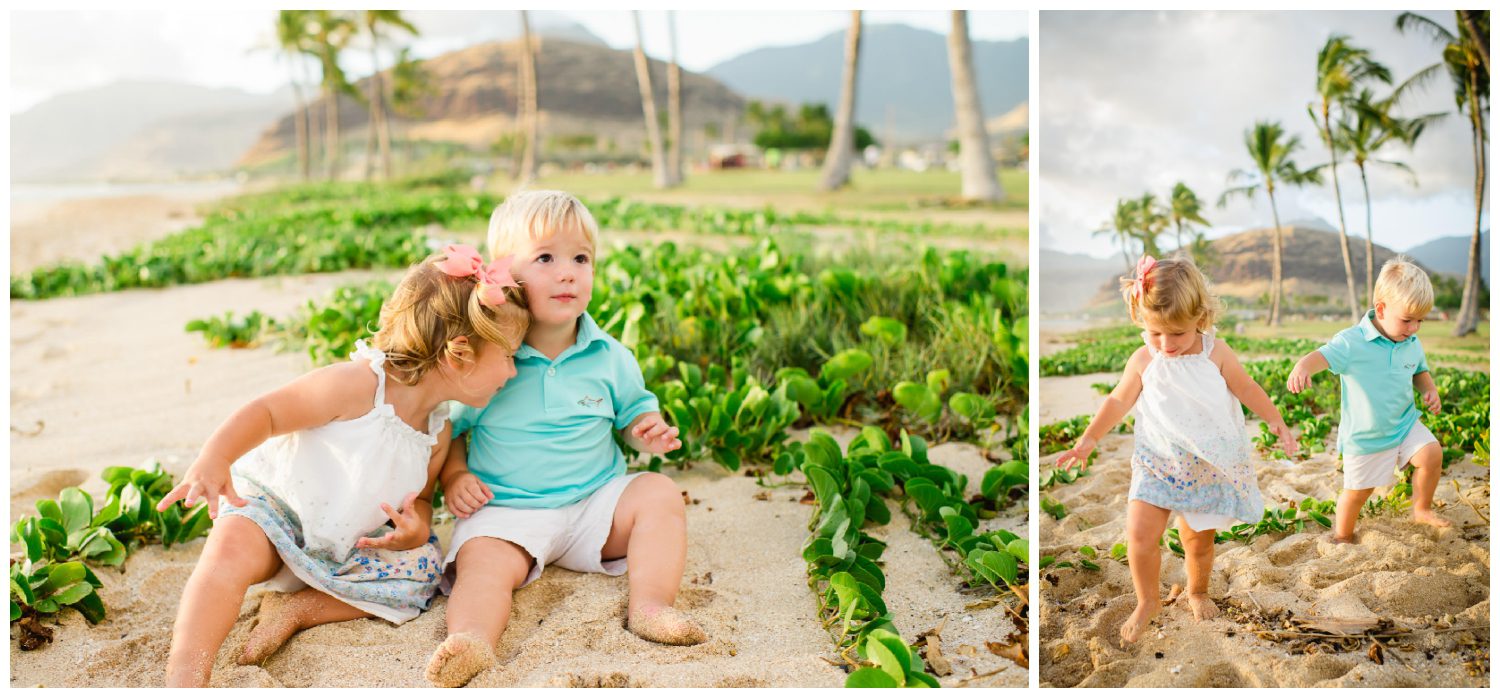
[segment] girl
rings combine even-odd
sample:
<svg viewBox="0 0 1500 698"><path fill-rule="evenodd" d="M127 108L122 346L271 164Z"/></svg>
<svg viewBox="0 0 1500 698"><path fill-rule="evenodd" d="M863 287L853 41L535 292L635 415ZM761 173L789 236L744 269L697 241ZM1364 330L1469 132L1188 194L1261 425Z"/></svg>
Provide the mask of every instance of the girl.
<svg viewBox="0 0 1500 698"><path fill-rule="evenodd" d="M1135 279L1122 279L1121 289L1132 322L1143 329L1144 346L1133 353L1120 380L1074 447L1057 458L1059 467L1084 466L1099 440L1132 409L1136 409L1135 440L1126 524L1128 559L1138 607L1119 629L1122 642L1135 642L1161 607L1159 542L1175 510L1186 560L1187 600L1196 619L1210 619L1219 612L1207 593L1216 531L1237 521L1256 522L1262 517L1262 500L1253 473L1240 403L1246 405L1278 435L1284 452L1295 452L1291 432L1264 391L1247 375L1231 349L1211 335L1219 301L1208 290L1205 279L1190 259L1155 260L1147 255L1137 263Z"/></svg>
<svg viewBox="0 0 1500 698"><path fill-rule="evenodd" d="M348 363L318 369L240 408L214 432L178 486L159 502L159 511L179 500L187 507L204 498L216 523L185 589L174 628L167 670L168 686L206 686L219 649L236 618L248 586L270 580L272 589L297 593L263 598L257 622L238 663L257 663L270 655L298 629L374 615L397 624L415 617L436 592L443 558L430 531L434 485L451 439L446 400L481 408L515 373L513 358L530 323L505 258L485 267L472 246L452 245L411 269L382 309L372 348L361 340Z"/></svg>

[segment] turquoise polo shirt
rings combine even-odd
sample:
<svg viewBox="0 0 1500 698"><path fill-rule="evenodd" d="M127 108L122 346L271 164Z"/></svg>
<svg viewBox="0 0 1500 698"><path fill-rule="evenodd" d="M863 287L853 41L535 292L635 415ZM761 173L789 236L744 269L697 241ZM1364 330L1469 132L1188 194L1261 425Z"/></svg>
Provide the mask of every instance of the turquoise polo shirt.
<svg viewBox="0 0 1500 698"><path fill-rule="evenodd" d="M1341 377L1341 412L1339 428L1339 447L1342 454L1359 455L1375 453L1399 446L1420 417L1414 399L1413 376L1429 370L1419 338L1414 335L1399 343L1383 336L1373 323L1374 311L1369 311L1358 325L1341 331L1318 350L1328 362L1330 370Z"/></svg>
<svg viewBox="0 0 1500 698"><path fill-rule="evenodd" d="M576 342L552 360L526 343L515 353L516 373L482 410L460 405L451 413L455 436L469 432L468 467L495 495L488 505L522 508L555 508L577 502L626 470L624 455L612 436L640 415L659 410L658 399L645 388L640 368L632 352L599 328L587 312L580 317Z"/></svg>

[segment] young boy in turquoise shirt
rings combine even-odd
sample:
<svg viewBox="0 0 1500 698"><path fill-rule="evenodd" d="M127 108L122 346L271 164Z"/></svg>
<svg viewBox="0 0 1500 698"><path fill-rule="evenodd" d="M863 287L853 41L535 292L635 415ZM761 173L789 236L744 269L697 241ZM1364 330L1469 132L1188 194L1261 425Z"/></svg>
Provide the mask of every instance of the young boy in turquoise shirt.
<svg viewBox="0 0 1500 698"><path fill-rule="evenodd" d="M1286 388L1296 394L1307 388L1313 375L1327 369L1341 377L1341 407L1338 444L1344 467L1343 489L1337 502L1334 542L1356 543L1354 531L1359 511L1376 487L1391 486L1407 463L1414 467L1412 482L1412 519L1441 529L1452 525L1433 511L1433 497L1442 472L1442 448L1430 431L1421 423L1413 395L1415 387L1432 413L1440 411L1440 400L1417 333L1433 302L1433 290L1427 274L1402 256L1384 263L1374 289L1375 307L1355 326L1341 331L1326 344L1300 359L1289 376Z"/></svg>
<svg viewBox="0 0 1500 698"><path fill-rule="evenodd" d="M493 259L509 259L511 274L521 284L532 319L523 347L515 353L516 374L482 411L462 410L453 416L455 438L466 432L469 448L453 447L440 477L449 508L459 517L448 551L444 589L450 596L447 611L448 636L429 661L426 677L437 686L460 686L495 662L494 650L508 621L513 591L538 577L546 565L617 575L630 571L626 627L640 637L665 644L696 644L707 639L703 629L674 607L686 559L685 507L673 480L658 473L626 474L626 462L611 433L618 428L632 449L657 455L681 448L677 429L663 422L656 397L645 389L641 371L631 351L602 331L586 311L591 297L597 223L576 197L555 190L512 194L492 215L487 242Z"/></svg>

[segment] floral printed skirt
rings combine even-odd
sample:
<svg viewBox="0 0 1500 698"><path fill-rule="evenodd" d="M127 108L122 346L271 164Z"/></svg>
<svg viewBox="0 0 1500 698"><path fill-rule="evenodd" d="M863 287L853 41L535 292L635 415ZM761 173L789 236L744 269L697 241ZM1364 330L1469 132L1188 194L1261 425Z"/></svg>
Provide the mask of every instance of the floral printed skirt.
<svg viewBox="0 0 1500 698"><path fill-rule="evenodd" d="M345 560L334 560L325 551L305 549L300 522L295 514L273 495L262 493L245 496L248 506L236 507L226 501L219 514L244 517L258 524L276 549L285 565L279 574L266 583L268 589L290 591L311 587L380 618L399 624L411 619L427 607L437 592L442 573L443 556L434 534L420 547L402 551L371 548L353 550ZM391 531L387 525L365 534L371 539Z"/></svg>

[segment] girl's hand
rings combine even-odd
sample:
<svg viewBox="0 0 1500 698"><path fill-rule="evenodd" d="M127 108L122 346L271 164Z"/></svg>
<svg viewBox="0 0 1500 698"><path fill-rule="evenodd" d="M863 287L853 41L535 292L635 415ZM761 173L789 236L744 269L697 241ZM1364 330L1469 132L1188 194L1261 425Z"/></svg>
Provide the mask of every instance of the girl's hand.
<svg viewBox="0 0 1500 698"><path fill-rule="evenodd" d="M1434 414L1439 413L1441 408L1441 401L1438 391L1435 387L1428 390L1423 390L1421 394L1424 402L1430 411Z"/></svg>
<svg viewBox="0 0 1500 698"><path fill-rule="evenodd" d="M1290 429L1284 422L1270 426L1270 430L1278 436L1278 444L1282 452L1286 454L1290 457L1299 452L1299 448Z"/></svg>
<svg viewBox="0 0 1500 698"><path fill-rule="evenodd" d="M1294 394L1298 394L1310 386L1311 377L1309 372L1300 360L1294 367L1289 375L1287 382L1287 389Z"/></svg>
<svg viewBox="0 0 1500 698"><path fill-rule="evenodd" d="M680 429L667 425L659 413L653 413L642 418L631 431L631 435L637 440L642 448L638 449L644 452L659 455L681 448L681 442L677 437Z"/></svg>
<svg viewBox="0 0 1500 698"><path fill-rule="evenodd" d="M378 548L394 550L408 550L418 547L427 542L430 532L428 524L424 521L414 505L419 492L411 492L404 498L400 511L393 509L389 504L381 503L381 508L389 517L396 529L376 539L362 537L356 541L356 548Z"/></svg>
<svg viewBox="0 0 1500 698"><path fill-rule="evenodd" d="M476 476L469 472L465 472L453 479L451 488L445 489L444 496L449 510L456 516L460 518L467 518L479 510L494 497L492 491Z"/></svg>
<svg viewBox="0 0 1500 698"><path fill-rule="evenodd" d="M1096 444L1092 439L1086 437L1079 440L1074 447L1062 453L1055 462L1057 466L1067 471L1075 468L1080 470L1086 467L1090 456L1094 451Z"/></svg>
<svg viewBox="0 0 1500 698"><path fill-rule="evenodd" d="M229 465L220 459L205 459L200 456L187 471L179 484L160 500L156 508L158 512L164 511L180 499L184 508L194 507L202 499L207 500L210 519L217 519L220 496L226 497L235 507L244 507L249 503L237 494L232 484Z"/></svg>

